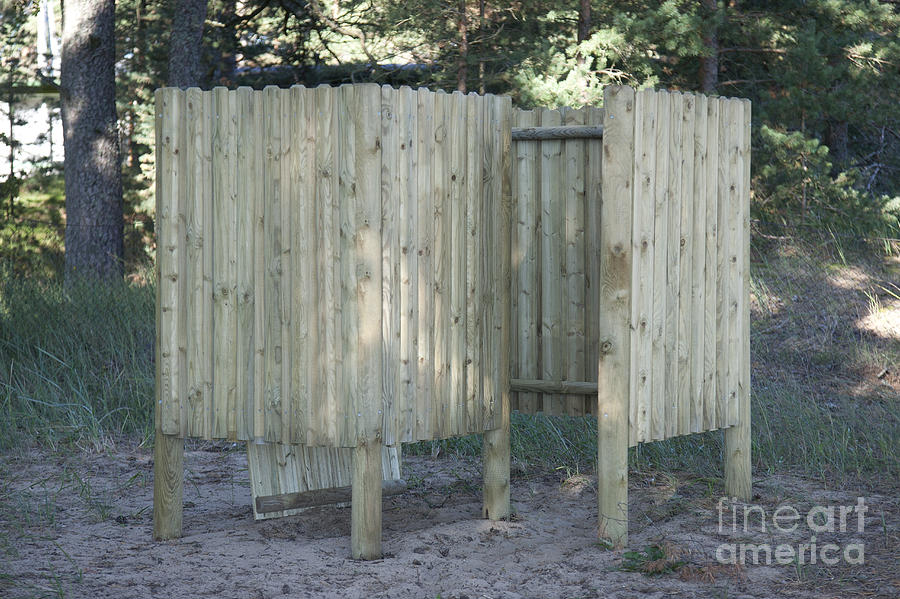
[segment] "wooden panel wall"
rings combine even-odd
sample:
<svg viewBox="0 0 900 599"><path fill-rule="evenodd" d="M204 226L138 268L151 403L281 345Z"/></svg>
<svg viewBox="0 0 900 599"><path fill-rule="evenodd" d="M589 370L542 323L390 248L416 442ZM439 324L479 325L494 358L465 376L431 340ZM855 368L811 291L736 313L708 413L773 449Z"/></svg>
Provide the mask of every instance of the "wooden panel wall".
<svg viewBox="0 0 900 599"><path fill-rule="evenodd" d="M628 99L629 119L612 120L616 142L609 152L626 152L625 158L604 162L601 140L515 141L513 148L513 198L516 222L513 234L513 378L597 382L598 346L603 344L598 324L603 313L620 310L616 293L603 297L600 264L604 249L600 226L601 188L610 190L606 214L628 214L621 220L633 242L630 260L628 360L606 360L605 364L628 364L629 444L650 441L737 425L740 401L749 401L748 344L744 331L749 312L747 292L749 243L749 101L642 89ZM512 405L523 412L578 415L595 411L596 397L519 394ZM515 111L514 122L517 127L602 124L603 112L597 109Z"/></svg>
<svg viewBox="0 0 900 599"><path fill-rule="evenodd" d="M386 445L491 430L494 410L508 384L505 346L509 317L510 178L503 172L510 146L511 104L508 98L361 85L343 87L189 90L164 89L157 91L158 339L157 413L163 434L353 448L362 438L381 438Z"/></svg>
<svg viewBox="0 0 900 599"><path fill-rule="evenodd" d="M512 354L512 378L596 382L598 307L600 203L602 139L573 138L564 140L516 141L511 149L514 217L512 268L513 285ZM526 413L539 412L580 416L594 411L596 396L517 393L512 396L512 407ZM603 109L590 107L577 110L573 109L514 111L514 127L600 126L603 118Z"/></svg>
<svg viewBox="0 0 900 599"><path fill-rule="evenodd" d="M630 444L727 427L738 424L738 401L749 401L749 381L743 381L749 349L741 327L749 311L747 293L749 241L749 187L746 175L749 163L749 101L646 90L634 94L632 192L604 200L631 203L632 257L628 395Z"/></svg>

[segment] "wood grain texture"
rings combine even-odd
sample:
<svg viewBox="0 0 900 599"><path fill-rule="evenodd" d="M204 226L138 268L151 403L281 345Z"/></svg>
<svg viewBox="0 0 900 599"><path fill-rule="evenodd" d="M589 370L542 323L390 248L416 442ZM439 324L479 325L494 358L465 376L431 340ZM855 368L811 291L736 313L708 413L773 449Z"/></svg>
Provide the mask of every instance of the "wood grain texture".
<svg viewBox="0 0 900 599"><path fill-rule="evenodd" d="M567 124L559 127L551 126L535 127L537 126L525 126L521 123L517 126L512 128L511 137L512 141L517 142L533 140L597 139L601 139L603 135L603 127L579 124Z"/></svg>
<svg viewBox="0 0 900 599"><path fill-rule="evenodd" d="M255 501L255 508L258 513L284 512L294 510L301 510L313 507L337 504L344 504L351 500L352 486L345 486L333 488L317 490L300 493L290 493L257 497ZM382 498L403 494L407 489L406 481L402 480L382 480Z"/></svg>
<svg viewBox="0 0 900 599"><path fill-rule="evenodd" d="M544 380L562 380L566 373L564 293L565 241L565 207L564 198L557 198L557 191L562 188L564 175L561 162L562 145L560 141L544 141L540 146L541 158L541 268L542 272L541 287L541 375ZM564 398L556 396L544 396L543 412L550 414L561 412ZM541 124L545 126L560 126L562 117L557 110L545 111L541 115Z"/></svg>
<svg viewBox="0 0 900 599"><path fill-rule="evenodd" d="M564 218L565 238L565 332L566 367L564 375L567 380L585 380L585 200L585 141L577 139L566 139L563 144L565 182L564 189L565 213ZM565 400L565 414L576 417L584 415L584 402L582 398L569 396ZM569 110L563 115L566 126L577 127L584 126L585 110Z"/></svg>
<svg viewBox="0 0 900 599"><path fill-rule="evenodd" d="M718 299L718 220L719 102L718 98L707 98L707 136L706 153L707 159L704 171L706 194L706 211L705 286L706 294L704 322L706 344L704 360L705 368L705 377L703 393L704 401L704 430L713 430L718 428L717 416L718 394L717 366L719 360L720 344L717 313Z"/></svg>
<svg viewBox="0 0 900 599"><path fill-rule="evenodd" d="M213 360L212 386L213 396L213 428L210 437L237 439L236 407L238 402L237 379L237 265L238 247L235 241L237 237L237 214L238 206L236 138L237 132L236 93L219 86L213 91L216 115L213 148L212 212L213 228L210 232L213 249L212 287L214 331L211 356Z"/></svg>
<svg viewBox="0 0 900 599"><path fill-rule="evenodd" d="M516 207L516 220L515 245L512 257L512 266L516 274L513 284L515 299L515 363L512 370L514 376L525 379L537 379L540 373L539 352L540 272L539 254L540 250L539 219L539 181L535 180L539 171L536 167L536 157L541 144L534 141L520 141L512 147L516 153L514 164L515 171L513 196ZM517 397L517 408L524 413L534 414L537 410L539 396L532 393L518 392ZM514 111L514 117L518 126L527 128L535 123L536 111Z"/></svg>
<svg viewBox="0 0 900 599"><path fill-rule="evenodd" d="M157 430L154 442L154 481L153 512L153 540L166 540L180 537L182 533L183 509L183 468L184 438L164 434Z"/></svg>
<svg viewBox="0 0 900 599"><path fill-rule="evenodd" d="M364 560L380 559L382 555L382 447L380 442L373 440L364 440L354 449L351 500L351 555L353 559Z"/></svg>
<svg viewBox="0 0 900 599"><path fill-rule="evenodd" d="M634 90L627 87L610 86L604 92L604 123L602 191L600 275L598 392L597 407L598 431L598 492L599 538L617 548L627 545L628 521L628 487L627 450L629 443L629 402L633 396L629 389L634 380L631 374L636 368L631 345L635 336L632 332L633 313L633 253L642 249L633 243L633 220L637 189L635 185L638 130L635 122L636 106Z"/></svg>
<svg viewBox="0 0 900 599"><path fill-rule="evenodd" d="M314 447L299 445L249 443L247 447L248 468L255 519L260 520L295 515L305 511L303 504L307 493L338 488L346 488L348 492L344 502L349 502L354 448ZM384 481L395 481L400 479L400 456L398 447L382 447L382 477ZM260 511L257 506L259 498L280 496L298 497L297 505L273 511Z"/></svg>
<svg viewBox="0 0 900 599"><path fill-rule="evenodd" d="M631 325L633 332L630 350L630 382L628 387L631 395L630 417L631 427L631 444L651 438L651 396L653 313L653 280L656 239L654 233L654 210L656 182L657 94L651 90L641 90L635 94L635 117L633 173L632 177L634 192L632 215L632 252L633 268L631 274ZM604 158L609 156L604 149Z"/></svg>
<svg viewBox="0 0 900 599"><path fill-rule="evenodd" d="M728 495L748 502L752 495L750 356L750 240L749 221L750 177L750 139L751 105L749 101L732 100L736 105L737 133L740 137L739 149L740 167L737 183L737 197L739 220L738 250L741 269L738 284L740 290L736 317L739 322L738 354L739 358L737 406L737 423L725 431L725 488Z"/></svg>

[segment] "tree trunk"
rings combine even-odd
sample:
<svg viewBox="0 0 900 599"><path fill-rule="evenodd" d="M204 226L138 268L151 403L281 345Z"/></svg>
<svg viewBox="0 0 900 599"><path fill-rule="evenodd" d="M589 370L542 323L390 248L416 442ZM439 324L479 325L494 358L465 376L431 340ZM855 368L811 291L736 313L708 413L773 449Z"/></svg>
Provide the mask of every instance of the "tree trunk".
<svg viewBox="0 0 900 599"><path fill-rule="evenodd" d="M580 5L578 17L577 41L579 45L590 37L591 19L591 0L580 0ZM585 58L581 52L578 52L577 58L577 62L580 66L584 64Z"/></svg>
<svg viewBox="0 0 900 599"><path fill-rule="evenodd" d="M202 58L201 47L203 26L207 12L207 0L178 0L173 17L173 22L169 50L168 75L168 85L174 87L185 88L199 85L202 71Z"/></svg>
<svg viewBox="0 0 900 599"><path fill-rule="evenodd" d="M459 0L458 5L458 18L457 25L459 37L459 53L457 65L457 90L463 93L467 93L468 59L468 25L465 0Z"/></svg>
<svg viewBox="0 0 900 599"><path fill-rule="evenodd" d="M716 19L717 7L717 0L701 0L704 9L707 29L703 36L703 44L706 50L706 54L700 57L699 81L701 92L708 94L715 93L718 82L718 58L719 48Z"/></svg>
<svg viewBox="0 0 900 599"><path fill-rule="evenodd" d="M847 165L848 159L848 121L844 120L829 120L825 138L825 145L827 145L831 156L833 160L832 176L837 175Z"/></svg>
<svg viewBox="0 0 900 599"><path fill-rule="evenodd" d="M114 64L115 60L114 36L115 0L66 0L61 71L61 96L65 157L66 229L65 238L66 276L84 275L113 279L122 277L124 257L122 187L115 96Z"/></svg>

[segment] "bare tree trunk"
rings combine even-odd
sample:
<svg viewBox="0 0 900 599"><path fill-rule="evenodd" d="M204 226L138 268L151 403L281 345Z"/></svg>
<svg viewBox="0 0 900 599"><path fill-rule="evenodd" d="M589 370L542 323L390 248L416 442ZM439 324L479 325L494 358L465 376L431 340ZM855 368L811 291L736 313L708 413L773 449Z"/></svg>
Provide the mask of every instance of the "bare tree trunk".
<svg viewBox="0 0 900 599"><path fill-rule="evenodd" d="M207 0L178 0L174 11L169 51L168 74L168 85L175 87L185 88L199 85L202 72L202 58L201 47L203 26L207 12Z"/></svg>
<svg viewBox="0 0 900 599"><path fill-rule="evenodd" d="M578 18L577 41L580 44L590 37L591 19L591 0L580 0L580 5ZM577 62L580 66L584 64L586 58L580 51L577 56Z"/></svg>
<svg viewBox="0 0 900 599"><path fill-rule="evenodd" d="M703 36L703 43L708 55L701 56L699 74L700 88L703 93L715 93L718 82L718 60L719 48L716 19L717 8L717 0L701 0L707 19L708 27Z"/></svg>
<svg viewBox="0 0 900 599"><path fill-rule="evenodd" d="M848 120L828 119L828 128L825 134L825 145L828 146L830 154L833 159L832 176L836 175L847 166L849 156L848 151Z"/></svg>
<svg viewBox="0 0 900 599"><path fill-rule="evenodd" d="M114 64L115 60L114 36L115 0L67 0L65 5L61 73L61 96L65 157L66 226L65 241L66 277L85 275L113 279L122 277L124 257L122 187L115 96Z"/></svg>
<svg viewBox="0 0 900 599"><path fill-rule="evenodd" d="M463 93L467 93L468 59L468 53L469 49L468 40L468 23L466 11L466 0L459 0L458 5L458 16L457 25L459 37L459 54L457 64L457 90Z"/></svg>
<svg viewBox="0 0 900 599"><path fill-rule="evenodd" d="M483 45L484 43L484 30L485 8L485 0L479 0L479 21L478 48L479 56L478 71L479 93L484 96L485 93L485 66Z"/></svg>

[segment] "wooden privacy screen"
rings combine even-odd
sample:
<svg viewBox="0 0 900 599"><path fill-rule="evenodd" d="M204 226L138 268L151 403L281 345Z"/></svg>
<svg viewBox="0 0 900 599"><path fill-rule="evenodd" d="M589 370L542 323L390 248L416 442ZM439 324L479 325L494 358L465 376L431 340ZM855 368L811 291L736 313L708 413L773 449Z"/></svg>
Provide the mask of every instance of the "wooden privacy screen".
<svg viewBox="0 0 900 599"><path fill-rule="evenodd" d="M513 214L515 224L512 234L512 378L596 382L598 354L600 210L602 139L569 138L564 140L514 141L512 151ZM517 393L512 396L512 407L526 413L566 414L577 417L595 411L596 396ZM603 116L603 109L588 107L581 109L514 111L513 126L518 127L600 126Z"/></svg>
<svg viewBox="0 0 900 599"><path fill-rule="evenodd" d="M606 91L602 176L603 181L601 266L600 401L616 392L628 393L629 444L733 426L749 419L749 227L750 101L626 88L612 88Z"/></svg>
<svg viewBox="0 0 900 599"><path fill-rule="evenodd" d="M342 87L190 90L164 89L157 91L157 188L159 295L157 319L158 427L166 435L350 447L362 439L381 439L386 445L490 430L508 384L509 258L510 202L509 161L511 104L508 98L359 85Z"/></svg>

